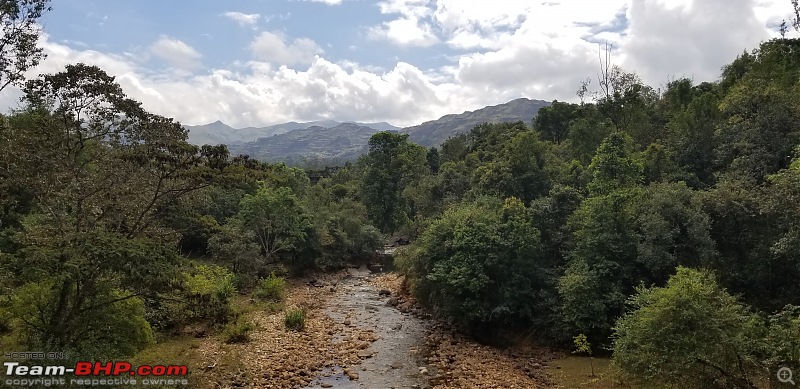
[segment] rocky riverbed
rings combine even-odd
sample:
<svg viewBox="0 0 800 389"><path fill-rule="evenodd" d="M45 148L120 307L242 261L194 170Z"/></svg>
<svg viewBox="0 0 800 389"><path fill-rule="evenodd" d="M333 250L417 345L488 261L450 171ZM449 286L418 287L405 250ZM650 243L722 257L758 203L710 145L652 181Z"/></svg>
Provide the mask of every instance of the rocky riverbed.
<svg viewBox="0 0 800 389"><path fill-rule="evenodd" d="M328 305L323 311L334 321L348 327L371 333L373 341L368 344L357 354L361 359L359 366L349 367L349 371L356 370L358 379L350 380L352 374L347 374L341 366L329 367L317 381L315 388L428 388L430 377L435 374L427 364L425 358L427 351L425 339L427 334L426 322L408 312L397 310L398 300L391 289L381 288L372 280L373 276L368 270L351 269L348 275L339 282L339 291L335 298L329 300ZM333 343L347 341L346 334L334 334Z"/></svg>
<svg viewBox="0 0 800 389"><path fill-rule="evenodd" d="M205 388L370 388L378 389L399 388L539 388L550 387L544 368L547 356L532 350L500 350L478 344L430 318L416 307L412 298L401 289L402 277L395 274L372 274L366 269L349 269L340 273L322 276L314 280L292 280L286 305L303 307L307 311L306 328L301 333L284 329L282 312L253 311L247 316L258 325L247 344L225 344L216 337L205 338L192 352L199 362L192 366L194 386Z"/></svg>

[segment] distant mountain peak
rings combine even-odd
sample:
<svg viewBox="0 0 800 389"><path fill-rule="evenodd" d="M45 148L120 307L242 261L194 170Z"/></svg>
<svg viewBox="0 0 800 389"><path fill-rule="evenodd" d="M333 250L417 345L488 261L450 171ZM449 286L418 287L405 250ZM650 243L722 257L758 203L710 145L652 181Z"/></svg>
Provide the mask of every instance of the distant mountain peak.
<svg viewBox="0 0 800 389"><path fill-rule="evenodd" d="M509 122L522 121L528 124L537 114L539 109L552 103L542 100L534 100L523 97L501 104L480 108L473 111L465 111L460 114L451 114L445 115L438 119L429 121L418 125L404 128L402 132L409 134L409 140L424 146L439 146L447 139L459 133L469 132L476 125L487 122Z"/></svg>
<svg viewBox="0 0 800 389"><path fill-rule="evenodd" d="M433 146L438 147L447 139L459 133L467 132L477 125L486 122L506 122L523 121L529 124L540 108L550 105L548 101L519 98L505 103L456 114L449 114L437 119L414 126L401 129L385 122L367 123L348 121L321 120L301 123L291 122L264 127L233 128L219 120L202 126L185 126L189 131L189 141L197 145L210 144L227 144L232 154L247 154L258 159L272 162L297 160L306 156L313 156L338 160L347 160L352 159L365 152L367 142L372 134L382 131L391 131L409 134L409 140L424 146Z"/></svg>

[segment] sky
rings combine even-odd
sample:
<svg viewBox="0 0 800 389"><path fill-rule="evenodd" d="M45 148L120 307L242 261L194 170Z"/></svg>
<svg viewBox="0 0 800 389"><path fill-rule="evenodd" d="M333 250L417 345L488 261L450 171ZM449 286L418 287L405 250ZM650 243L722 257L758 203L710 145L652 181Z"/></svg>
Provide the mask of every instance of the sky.
<svg viewBox="0 0 800 389"><path fill-rule="evenodd" d="M48 58L27 76L58 72L67 64L80 62L97 65L116 78L128 96L142 102L147 110L193 126L220 120L234 127L263 126L290 121L332 120L370 122L385 121L400 127L520 98L578 102L575 92L588 77L596 87L601 44L610 43L613 63L640 76L645 83L659 89L675 78L688 77L697 82L717 80L723 66L761 42L778 36L778 25L792 13L791 0L470 0L227 0L164 1L160 0L52 0L52 10L40 20L45 33L39 41ZM9 87L0 94L0 109L18 108L20 91Z"/></svg>

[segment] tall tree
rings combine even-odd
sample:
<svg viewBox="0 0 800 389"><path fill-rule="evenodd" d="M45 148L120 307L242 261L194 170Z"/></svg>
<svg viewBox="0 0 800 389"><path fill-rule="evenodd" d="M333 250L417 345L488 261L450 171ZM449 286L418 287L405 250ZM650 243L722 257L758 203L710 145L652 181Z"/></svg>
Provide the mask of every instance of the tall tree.
<svg viewBox="0 0 800 389"><path fill-rule="evenodd" d="M241 202L241 209L238 217L243 221L243 226L253 232L257 238L267 262L273 262L276 254L293 249L295 245L305 238L305 232L308 222L299 200L288 187L273 188L263 184L255 195L246 195Z"/></svg>
<svg viewBox="0 0 800 389"><path fill-rule="evenodd" d="M587 187L592 195L604 195L618 189L635 186L642 183L643 165L632 156L633 151L630 137L623 133L616 132L609 135L599 147L589 167L592 178Z"/></svg>
<svg viewBox="0 0 800 389"><path fill-rule="evenodd" d="M422 176L426 171L430 171L427 165L427 151L424 147L408 142L408 135L389 132L381 132L372 136L369 142L369 152L362 160L366 167L361 186L363 197L370 218L373 224L385 233L392 233L409 220L409 211L407 202L402 195L406 187L412 181Z"/></svg>
<svg viewBox="0 0 800 389"><path fill-rule="evenodd" d="M0 91L11 84L17 84L24 80L24 73L37 65L44 56L43 49L37 46L41 33L40 27L37 23L38 19L46 12L50 10L49 0L1 0L0 5L0 23L2 23L2 36L0 36Z"/></svg>
<svg viewBox="0 0 800 389"><path fill-rule="evenodd" d="M117 304L155 293L168 285L178 257L174 247L174 235L160 223L159 211L177 201L183 196L207 185L205 164L196 147L186 143L186 130L170 119L148 113L137 102L127 98L111 76L96 67L80 64L67 66L64 71L29 81L24 88L26 110L0 123L0 168L12 185L27 189L34 203L32 213L23 219L21 232L15 236L20 250L1 258L15 275L16 281L38 289L42 297L37 300L22 300L36 305L17 309L31 336L32 344L46 347L79 349L94 342L81 334L97 325L94 318L120 308Z"/></svg>

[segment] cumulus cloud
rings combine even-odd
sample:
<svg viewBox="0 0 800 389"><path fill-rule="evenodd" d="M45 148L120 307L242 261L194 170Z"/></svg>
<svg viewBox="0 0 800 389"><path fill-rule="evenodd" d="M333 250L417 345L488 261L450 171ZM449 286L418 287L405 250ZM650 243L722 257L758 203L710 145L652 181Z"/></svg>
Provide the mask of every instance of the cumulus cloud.
<svg viewBox="0 0 800 389"><path fill-rule="evenodd" d="M429 19L433 12L429 7L429 0L390 0L377 3L382 14L399 14L398 18L383 23L377 26L372 26L369 30L369 36L373 39L384 39L401 46L412 46L427 47L436 44L439 40L434 31Z"/></svg>
<svg viewBox="0 0 800 389"><path fill-rule="evenodd" d="M316 54L320 54L324 51L312 40L307 38L296 38L291 42L287 42L287 38L279 33L264 31L258 35L250 45L250 49L254 57L259 60L276 64L289 65L311 62Z"/></svg>
<svg viewBox="0 0 800 389"><path fill-rule="evenodd" d="M574 101L579 82L598 73L598 42L614 42L613 61L641 75L646 83L657 87L672 76L693 76L696 81L716 80L721 66L733 60L742 50L755 48L762 40L778 35L770 22L790 11L781 0L610 0L601 3L571 0L549 3L496 0L489 2L394 0L379 3L380 11L391 17L388 23L378 26L389 40L393 21L410 20L411 27L395 23L396 28L422 28L422 33L406 35L398 44L424 45L436 40L452 61L433 70L413 61L401 62L381 68L349 58L329 59L317 43L307 38L290 37L280 32L260 32L250 44L253 60L229 69L216 69L183 76L159 73L133 57L99 52L42 39L48 58L30 76L58 71L68 63L83 62L100 66L114 76L130 96L143 102L144 107L155 113L173 117L188 124L200 124L221 120L235 127L260 126L293 120L304 121L324 119L367 121L385 121L404 126L521 97ZM162 37L150 47L150 52L179 67L199 61L200 53L176 38ZM16 91L9 89L0 94L0 105L12 106Z"/></svg>
<svg viewBox="0 0 800 389"><path fill-rule="evenodd" d="M463 109L464 105L451 98L456 85L431 83L429 76L416 67L406 63L398 63L393 69L379 73L374 69L367 70L352 63L338 64L319 57L312 60L304 71L257 61L246 63L241 72L219 69L203 74L179 77L155 73L127 56L102 53L90 50L79 50L51 41L45 36L42 43L48 58L26 76L33 77L40 73L56 73L67 64L81 62L99 66L113 76L129 96L142 102L144 107L152 112L177 119L187 124L201 124L219 120L237 127L258 126L294 120L313 120L331 118L341 120L376 121L388 120L399 125L410 125L418 123L420 117L430 118L442 116L454 109ZM7 107L15 107L20 92L14 88L8 88L0 94L0 103Z"/></svg>
<svg viewBox="0 0 800 389"><path fill-rule="evenodd" d="M252 26L256 25L261 15L257 13L252 14L248 14L240 12L230 11L232 12L226 12L220 15L228 18L242 26Z"/></svg>
<svg viewBox="0 0 800 389"><path fill-rule="evenodd" d="M689 77L698 80L714 80L719 76L721 67L730 62L745 49L752 50L762 41L771 37L764 20L758 20L754 11L754 2L750 0L698 0L676 7L653 1L633 0L630 10L631 26L628 37L621 48L625 56L624 66L641 74L646 81L657 85L672 77Z"/></svg>
<svg viewBox="0 0 800 389"><path fill-rule="evenodd" d="M401 46L413 46L426 47L431 46L439 42L430 25L425 23L421 23L417 18L400 18L385 23L380 26L370 28L369 33L370 37L374 39L384 39Z"/></svg>
<svg viewBox="0 0 800 389"><path fill-rule="evenodd" d="M166 36L162 36L149 47L149 52L153 55L166 61L172 66L181 70L189 70L198 66L201 54L189 45L180 40Z"/></svg>

